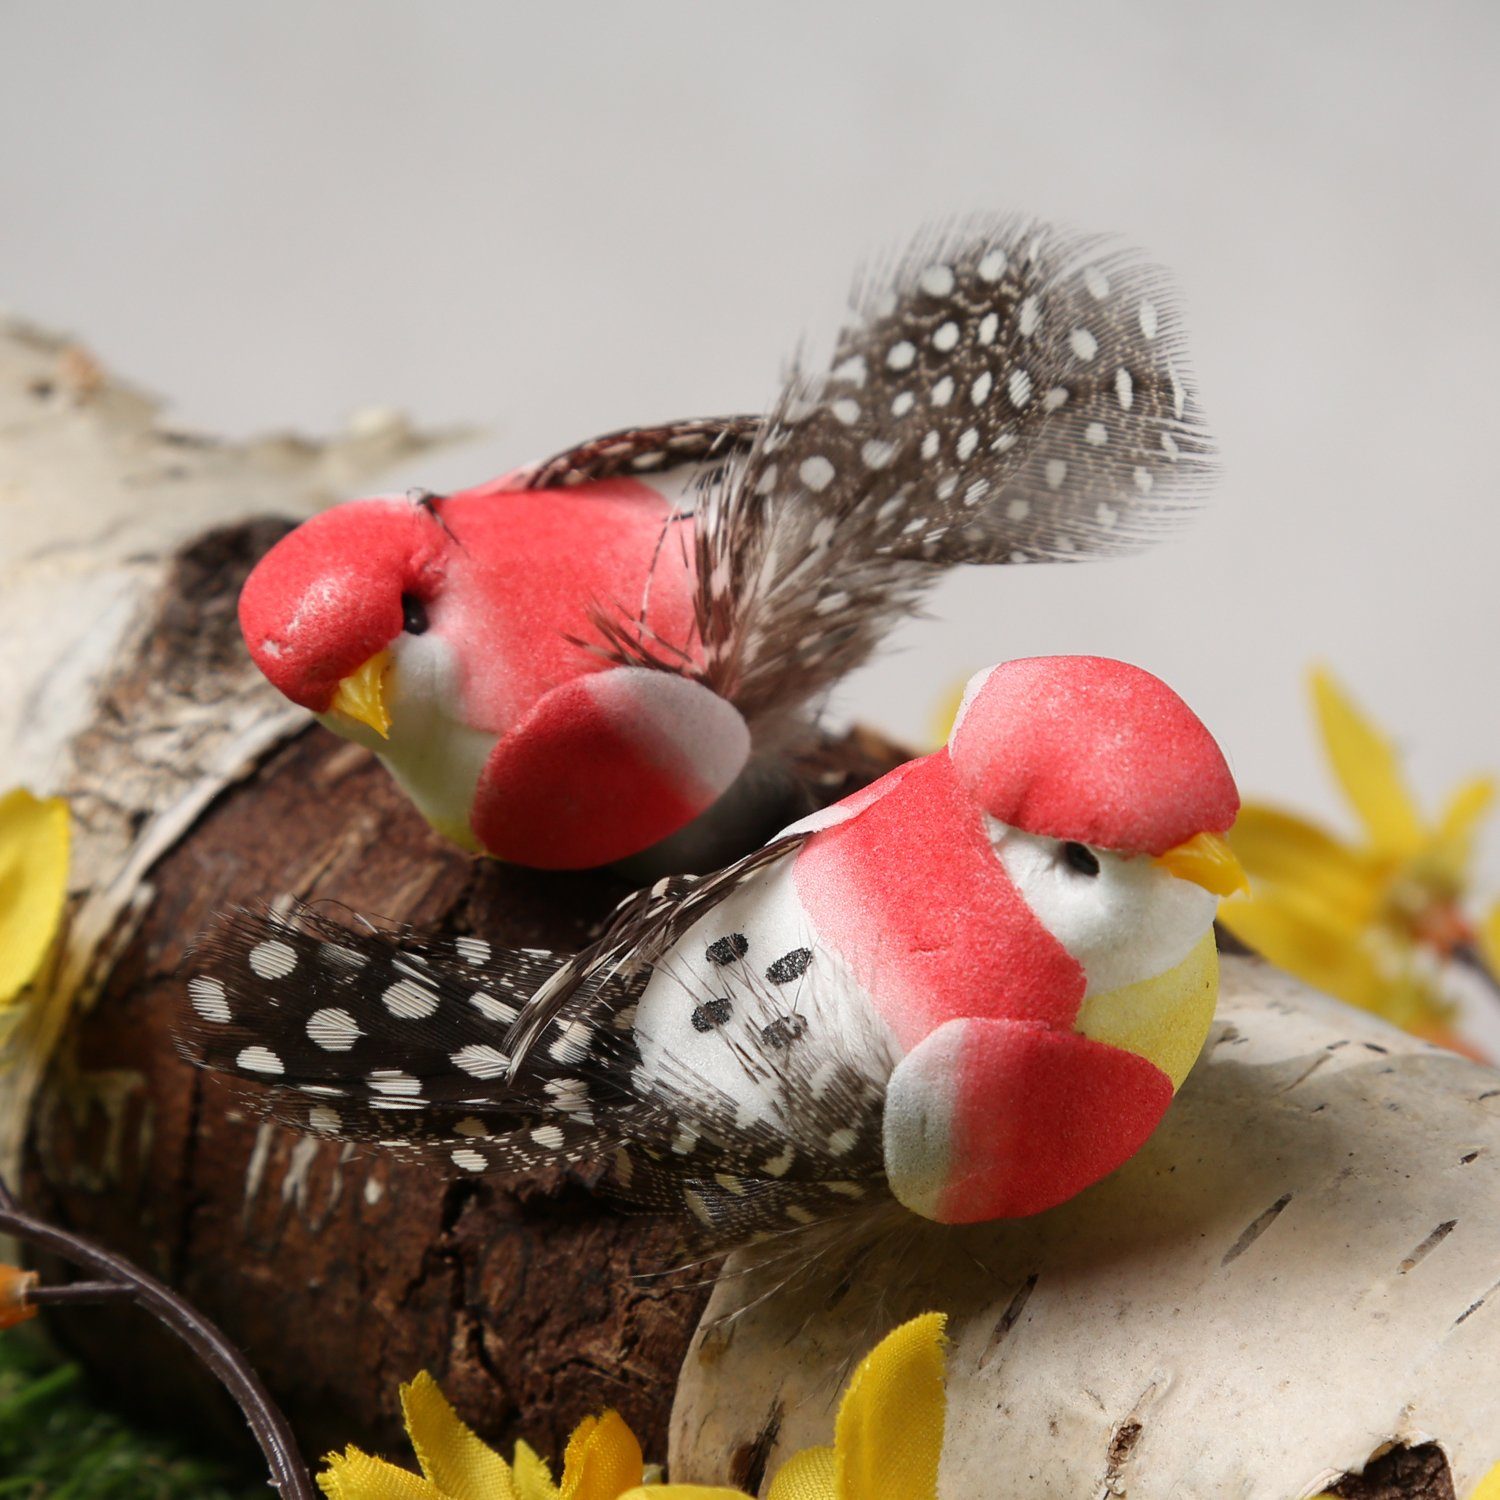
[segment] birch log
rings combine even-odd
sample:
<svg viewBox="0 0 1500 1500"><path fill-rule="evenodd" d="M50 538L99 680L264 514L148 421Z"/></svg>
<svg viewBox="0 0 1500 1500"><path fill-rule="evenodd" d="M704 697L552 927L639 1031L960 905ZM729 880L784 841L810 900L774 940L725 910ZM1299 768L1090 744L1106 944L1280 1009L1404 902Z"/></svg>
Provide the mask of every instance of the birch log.
<svg viewBox="0 0 1500 1500"><path fill-rule="evenodd" d="M303 726L306 717L270 692L241 653L189 664L152 659L149 633L160 621L159 597L182 545L209 528L261 515L304 516L379 472L458 434L421 434L392 412L366 412L341 436L321 443L285 434L231 444L174 429L161 420L156 400L108 374L82 344L18 322L0 320L0 781L70 798L75 825L70 931L61 966L44 979L7 1054L0 1100L0 1169L13 1176L32 1092L72 1007L91 1003L113 946L119 945L150 895L145 873L221 789L246 772L265 751ZM110 709L122 676L155 667L134 719L122 723Z"/></svg>
<svg viewBox="0 0 1500 1500"><path fill-rule="evenodd" d="M1157 1133L1134 1161L1068 1205L1027 1222L889 1237L858 1261L857 1272L750 1305L761 1289L757 1277L722 1276L685 1365L673 1418L672 1471L679 1478L722 1476L726 1454L753 1459L758 1478L799 1447L830 1441L832 1396L844 1371L890 1325L928 1309L950 1314L949 1416L941 1485L942 1500L1288 1500L1315 1494L1388 1451L1435 1443L1442 1453L1374 1464L1384 1478L1347 1494L1464 1496L1500 1457L1500 1074L1411 1038L1309 991L1249 958L1226 958L1219 1018L1205 1054Z"/></svg>

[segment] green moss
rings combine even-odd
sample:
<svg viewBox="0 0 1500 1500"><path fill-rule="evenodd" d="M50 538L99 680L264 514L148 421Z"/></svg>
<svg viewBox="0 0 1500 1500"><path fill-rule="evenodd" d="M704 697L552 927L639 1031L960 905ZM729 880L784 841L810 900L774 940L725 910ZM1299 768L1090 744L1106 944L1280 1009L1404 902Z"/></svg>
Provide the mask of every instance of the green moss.
<svg viewBox="0 0 1500 1500"><path fill-rule="evenodd" d="M0 1335L0 1500L267 1500L273 1493L265 1483L247 1482L242 1474L192 1455L180 1444L139 1430L91 1399L78 1366L60 1361L30 1326Z"/></svg>

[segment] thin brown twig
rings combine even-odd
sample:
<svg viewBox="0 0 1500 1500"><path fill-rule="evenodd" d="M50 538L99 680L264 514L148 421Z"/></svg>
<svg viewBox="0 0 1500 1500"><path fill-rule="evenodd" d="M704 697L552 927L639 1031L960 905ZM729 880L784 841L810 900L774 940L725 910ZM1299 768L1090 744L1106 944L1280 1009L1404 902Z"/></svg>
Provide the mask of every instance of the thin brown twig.
<svg viewBox="0 0 1500 1500"><path fill-rule="evenodd" d="M92 1281L50 1286L35 1286L26 1291L25 1302L39 1306L52 1305L99 1305L111 1303L132 1302L136 1300L134 1288L110 1281Z"/></svg>
<svg viewBox="0 0 1500 1500"><path fill-rule="evenodd" d="M183 1341L215 1375L238 1404L269 1468L271 1486L286 1500L317 1500L316 1492L289 1424L243 1355L220 1330L175 1291L135 1267L129 1261L82 1238L42 1222L21 1209L6 1184L0 1178L0 1230L84 1270L99 1280L31 1291L26 1300L39 1303L131 1301L153 1315Z"/></svg>
<svg viewBox="0 0 1500 1500"><path fill-rule="evenodd" d="M1485 960L1477 946L1465 943L1454 948L1452 955L1454 961L1478 976L1495 1000L1500 1001L1500 978Z"/></svg>

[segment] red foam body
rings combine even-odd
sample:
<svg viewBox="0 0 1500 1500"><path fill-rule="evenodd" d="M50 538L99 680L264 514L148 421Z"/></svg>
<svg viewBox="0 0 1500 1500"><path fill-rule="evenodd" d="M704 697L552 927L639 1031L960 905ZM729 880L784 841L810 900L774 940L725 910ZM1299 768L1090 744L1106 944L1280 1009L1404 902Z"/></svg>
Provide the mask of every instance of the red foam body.
<svg viewBox="0 0 1500 1500"><path fill-rule="evenodd" d="M957 1165L942 1194L942 1222L963 1223L1030 1215L1062 1203L1124 1163L1142 1146L1161 1119L1174 1095L1169 1077L1144 1058L1069 1031L1059 1031L1034 1023L975 1023L965 1029L966 1045L951 1118L951 1159Z"/></svg>
<svg viewBox="0 0 1500 1500"><path fill-rule="evenodd" d="M594 604L636 616L650 591L645 620L661 640L692 650L692 522L668 522L673 509L663 496L634 479L614 479L563 491L526 492L488 486L438 499L430 509L402 499L351 501L311 519L284 538L254 569L240 597L240 621L247 644L260 670L290 699L317 712L326 711L341 679L393 641L402 630L402 594L414 594L429 606L430 627L459 648L461 719L473 727L501 735L518 723L545 692L574 676L603 669L605 662L575 642L603 643L588 614Z"/></svg>
<svg viewBox="0 0 1500 1500"><path fill-rule="evenodd" d="M741 769L749 751L749 734L736 710L704 686L672 675L638 668L579 676L544 695L521 723L497 743L480 777L473 804L472 829L486 849L500 858L540 868L579 869L623 859L681 827L717 800Z"/></svg>
<svg viewBox="0 0 1500 1500"><path fill-rule="evenodd" d="M672 521L673 507L656 491L632 479L610 479L564 491L496 492L481 488L439 501L439 514L458 542L448 563L452 608L464 611L462 630L480 648L465 687L466 716L472 725L501 732L513 726L549 689L580 674L601 670L605 663L569 638L598 643L601 638L588 616L593 604L632 620L643 613L648 631L661 641L695 656L693 528L691 518Z"/></svg>
<svg viewBox="0 0 1500 1500"><path fill-rule="evenodd" d="M901 780L855 817L816 834L797 856L796 887L820 934L836 949L878 1007L903 1047L909 1048L943 1022L960 1017L1027 1019L1062 1028L1071 1027L1087 986L1083 969L1032 914L989 845L978 810L965 794L941 751L901 769Z"/></svg>

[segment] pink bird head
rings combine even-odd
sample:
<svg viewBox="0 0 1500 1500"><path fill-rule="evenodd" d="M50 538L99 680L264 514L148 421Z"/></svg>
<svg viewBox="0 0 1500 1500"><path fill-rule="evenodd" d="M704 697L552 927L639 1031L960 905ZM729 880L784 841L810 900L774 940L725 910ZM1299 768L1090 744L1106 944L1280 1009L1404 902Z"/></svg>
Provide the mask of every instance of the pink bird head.
<svg viewBox="0 0 1500 1500"><path fill-rule="evenodd" d="M949 739L948 754L960 782L984 811L1004 823L1027 832L1131 854L1160 855L1200 834L1226 832L1238 813L1239 795L1222 751L1201 721L1169 686L1143 669L1109 658L1074 656L1014 660L977 674L969 684Z"/></svg>
<svg viewBox="0 0 1500 1500"><path fill-rule="evenodd" d="M344 680L395 640L404 629L404 600L427 602L442 588L452 538L439 521L434 508L401 498L373 498L341 504L309 520L282 539L253 570L240 595L239 618L244 638L257 667L286 698L317 713L327 712Z"/></svg>
<svg viewBox="0 0 1500 1500"><path fill-rule="evenodd" d="M255 567L240 597L240 624L256 665L287 698L323 716L328 726L375 749L435 828L465 845L517 863L578 869L626 857L675 832L713 803L736 777L749 753L748 733L738 711L691 678L694 644L693 526L662 493L637 480L616 478L545 492L520 489L509 478L454 495L359 500L335 507L292 531ZM678 651L685 673L610 665L596 610L667 657Z"/></svg>

